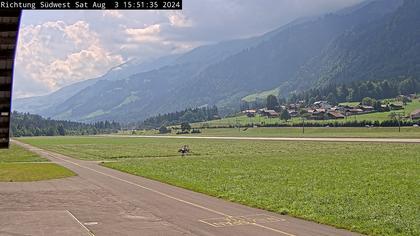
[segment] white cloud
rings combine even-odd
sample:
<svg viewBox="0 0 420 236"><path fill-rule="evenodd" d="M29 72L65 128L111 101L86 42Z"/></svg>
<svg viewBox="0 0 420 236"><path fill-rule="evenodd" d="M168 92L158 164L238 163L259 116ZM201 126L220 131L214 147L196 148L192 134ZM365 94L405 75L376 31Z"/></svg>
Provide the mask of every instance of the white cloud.
<svg viewBox="0 0 420 236"><path fill-rule="evenodd" d="M119 18L117 19L123 18L123 15L120 11L116 10L104 10L102 14L103 18L104 17Z"/></svg>
<svg viewBox="0 0 420 236"><path fill-rule="evenodd" d="M193 25L193 23L191 19L189 19L181 12L176 11L171 14L168 15L168 18L171 26L182 28L187 27L192 27Z"/></svg>
<svg viewBox="0 0 420 236"><path fill-rule="evenodd" d="M57 88L67 84L73 83L87 78L93 78L102 75L109 68L122 63L123 61L122 57L117 55L110 55L107 51L100 47L92 44L90 47L79 52L68 55L65 59L59 59L54 61L41 72L44 78L52 84L52 88Z"/></svg>
<svg viewBox="0 0 420 236"><path fill-rule="evenodd" d="M128 41L132 41L140 43L151 42L156 42L161 40L161 38L159 35L161 31L161 27L159 24L155 24L144 28L129 28L125 30L125 32L129 37Z"/></svg>
<svg viewBox="0 0 420 236"><path fill-rule="evenodd" d="M83 21L78 21L73 24L67 24L61 21L54 22L50 21L40 25L31 25L21 28L19 38L19 42L16 59L16 70L19 71L15 84L15 95L20 96L33 93L28 89L32 89L40 93L48 93L70 84L87 79L97 77L105 73L110 68L123 62L123 57L109 52L102 46L98 36L95 32L91 31L88 23ZM31 81L32 86L27 85L28 81Z"/></svg>

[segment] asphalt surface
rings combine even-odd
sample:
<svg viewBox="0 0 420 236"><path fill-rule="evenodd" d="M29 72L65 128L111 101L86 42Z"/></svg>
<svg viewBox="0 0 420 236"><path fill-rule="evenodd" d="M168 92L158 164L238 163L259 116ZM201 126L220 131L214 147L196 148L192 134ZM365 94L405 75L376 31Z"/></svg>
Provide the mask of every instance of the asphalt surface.
<svg viewBox="0 0 420 236"><path fill-rule="evenodd" d="M305 138L298 138L276 137L237 137L215 136L163 136L165 135L160 136L154 135L155 136L139 135L98 135L103 137L124 138L159 138L182 139L202 139L225 140L243 140L266 141L303 141L326 142L360 142L383 143L420 143L420 139L416 139L408 138L404 139L392 138L309 138L311 137Z"/></svg>
<svg viewBox="0 0 420 236"><path fill-rule="evenodd" d="M96 163L78 160L59 154L37 148L17 141L13 142L75 172L78 176L60 180L44 181L33 183L0 183L0 235L33 235L26 232L43 232L35 235L50 235L60 229L73 235L230 235L284 235L288 236L299 235L358 235L347 231L323 225L244 206L136 176L131 175L100 166ZM39 217L43 218L43 222L38 221ZM22 222L22 217L28 220Z"/></svg>

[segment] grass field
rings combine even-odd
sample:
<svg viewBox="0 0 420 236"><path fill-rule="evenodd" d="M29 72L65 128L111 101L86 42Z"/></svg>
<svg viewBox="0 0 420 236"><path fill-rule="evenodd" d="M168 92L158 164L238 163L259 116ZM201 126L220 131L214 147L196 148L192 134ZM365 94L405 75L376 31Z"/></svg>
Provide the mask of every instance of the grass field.
<svg viewBox="0 0 420 236"><path fill-rule="evenodd" d="M7 163L26 162L44 162L49 160L42 158L37 155L22 148L18 146L12 144L10 148L11 149L6 149L0 150L0 163Z"/></svg>
<svg viewBox="0 0 420 236"><path fill-rule="evenodd" d="M55 179L73 176L76 174L67 169L58 165L51 163L43 163L49 160L42 158L37 155L26 150L20 147L12 144L10 150L0 150L0 182L27 182L44 180Z"/></svg>
<svg viewBox="0 0 420 236"><path fill-rule="evenodd" d="M247 205L332 225L371 235L420 235L420 222L418 218L420 214L420 144L334 143L255 141L153 139L137 138L109 138L85 137L83 138L28 138L20 140L34 145L78 158L92 160L114 160L118 162L103 163L109 167L168 183ZM179 157L177 149L187 143L192 151L192 155L185 158Z"/></svg>

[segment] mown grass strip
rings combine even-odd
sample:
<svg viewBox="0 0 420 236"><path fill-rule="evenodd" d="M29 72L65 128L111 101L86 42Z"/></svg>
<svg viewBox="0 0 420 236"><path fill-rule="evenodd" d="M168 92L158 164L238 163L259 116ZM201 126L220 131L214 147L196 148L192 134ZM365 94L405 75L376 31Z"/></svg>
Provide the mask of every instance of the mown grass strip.
<svg viewBox="0 0 420 236"><path fill-rule="evenodd" d="M75 176L75 173L65 168L55 164L51 163L0 163L0 182L28 182L44 180L58 179L68 177Z"/></svg>

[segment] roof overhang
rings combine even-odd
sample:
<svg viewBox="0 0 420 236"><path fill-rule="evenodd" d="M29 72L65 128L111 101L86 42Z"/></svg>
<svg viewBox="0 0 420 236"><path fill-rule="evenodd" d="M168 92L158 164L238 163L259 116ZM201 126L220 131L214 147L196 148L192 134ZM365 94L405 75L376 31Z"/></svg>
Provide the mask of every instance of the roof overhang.
<svg viewBox="0 0 420 236"><path fill-rule="evenodd" d="M10 132L11 110L12 91L13 73L14 69L15 53L17 46L17 41L21 15L21 10L0 10L0 148L9 148Z"/></svg>

